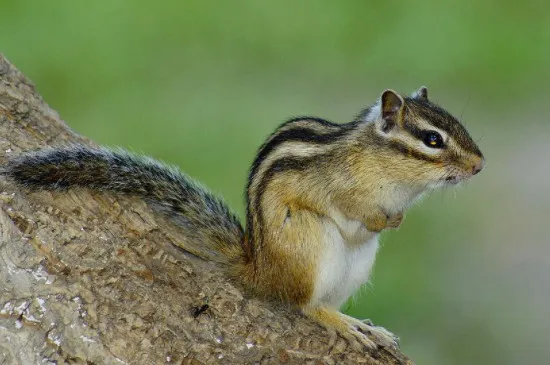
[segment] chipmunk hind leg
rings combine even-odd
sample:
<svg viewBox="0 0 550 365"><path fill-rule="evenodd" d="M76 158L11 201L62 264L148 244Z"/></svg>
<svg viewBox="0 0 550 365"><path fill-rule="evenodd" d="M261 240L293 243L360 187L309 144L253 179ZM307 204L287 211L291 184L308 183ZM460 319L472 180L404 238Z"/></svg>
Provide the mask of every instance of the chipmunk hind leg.
<svg viewBox="0 0 550 365"><path fill-rule="evenodd" d="M306 307L301 309L304 314L327 330L331 336L331 342L333 342L337 334L345 339L355 350L361 351L365 349L375 349L379 346L384 347L398 347L398 338L384 328L375 326L370 323L351 317L331 308L323 307Z"/></svg>

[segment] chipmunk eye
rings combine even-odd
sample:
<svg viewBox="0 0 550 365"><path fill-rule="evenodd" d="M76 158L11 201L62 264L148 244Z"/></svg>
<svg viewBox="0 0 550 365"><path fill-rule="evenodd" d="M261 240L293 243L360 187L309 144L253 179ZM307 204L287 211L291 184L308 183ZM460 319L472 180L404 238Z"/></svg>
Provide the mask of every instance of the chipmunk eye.
<svg viewBox="0 0 550 365"><path fill-rule="evenodd" d="M433 148L442 148L444 143L443 144L443 139L441 135L437 132L433 131L426 131L424 135L423 142L424 142L426 146Z"/></svg>

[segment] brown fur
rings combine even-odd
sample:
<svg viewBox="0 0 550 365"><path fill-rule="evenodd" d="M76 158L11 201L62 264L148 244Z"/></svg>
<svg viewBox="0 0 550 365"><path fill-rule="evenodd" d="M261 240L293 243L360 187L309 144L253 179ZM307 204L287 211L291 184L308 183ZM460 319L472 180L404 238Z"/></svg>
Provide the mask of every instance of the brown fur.
<svg viewBox="0 0 550 365"><path fill-rule="evenodd" d="M284 125L269 138L262 148L269 148L269 153L256 160L248 187L249 200L248 211L249 221L248 232L254 252L245 280L260 292L301 307L307 315L326 327L331 328L351 341L359 341L368 347L369 339L357 334L358 323L350 324L350 319L342 314L310 303L320 256L316 243L320 241L324 223L332 210L336 208L348 218L363 222L371 233L399 226L403 217L403 212L416 196L427 190L430 183L444 179L450 167L468 177L482 159L481 153L460 123L447 112L427 101L427 89L418 99L402 98L390 90L388 103L383 110L389 119L387 127L391 132L386 136L380 132L378 122L361 120L339 126L331 123L309 119L295 120ZM447 133L452 141L436 155L429 155L417 146L417 140L409 135L405 127L414 125L421 118ZM310 130L311 135L305 135L304 129ZM279 137L284 134L286 141Z"/></svg>

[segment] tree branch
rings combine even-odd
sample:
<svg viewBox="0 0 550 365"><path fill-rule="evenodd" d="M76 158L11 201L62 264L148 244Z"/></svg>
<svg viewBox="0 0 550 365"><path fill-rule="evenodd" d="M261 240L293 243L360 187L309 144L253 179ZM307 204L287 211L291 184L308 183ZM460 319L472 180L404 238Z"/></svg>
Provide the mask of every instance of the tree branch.
<svg viewBox="0 0 550 365"><path fill-rule="evenodd" d="M191 364L212 363L235 364L251 363L324 364L413 364L405 356L395 350L381 349L375 353L357 353L341 338L331 338L328 333L292 309L250 297L236 284L229 282L221 270L177 248L173 243L185 240L174 226L154 213L139 199L77 190L61 193L23 191L3 177L0 181L0 282L0 363L23 364L54 362L58 364ZM72 132L56 113L45 104L30 82L4 58L0 56L0 162L5 163L7 157L49 145L92 142ZM202 315L192 308L209 305Z"/></svg>

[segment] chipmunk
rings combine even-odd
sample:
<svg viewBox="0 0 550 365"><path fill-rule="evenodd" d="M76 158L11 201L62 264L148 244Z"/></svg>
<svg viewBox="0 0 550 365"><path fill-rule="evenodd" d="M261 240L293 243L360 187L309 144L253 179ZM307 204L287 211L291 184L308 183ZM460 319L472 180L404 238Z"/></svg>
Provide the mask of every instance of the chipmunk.
<svg viewBox="0 0 550 365"><path fill-rule="evenodd" d="M377 252L379 231L399 226L408 207L425 192L438 187L456 184L480 172L484 164L484 157L462 124L445 110L429 101L427 88L422 87L407 98L392 90L385 90L374 105L364 110L351 123L337 124L318 118L306 117L293 119L281 125L261 146L251 168L246 191L247 202L246 231L225 203L179 171L150 158L137 156L124 151L78 145L49 148L21 155L8 161L3 173L19 184L32 189L62 190L79 187L141 196L155 208L170 216L183 231L186 239L199 247L198 256L220 263L231 276L258 294L294 305L333 334L337 333L358 349L397 345L395 336L383 328L341 313L338 308L368 279Z"/></svg>

